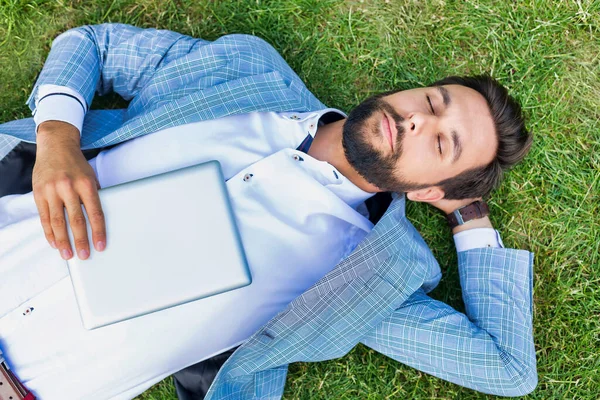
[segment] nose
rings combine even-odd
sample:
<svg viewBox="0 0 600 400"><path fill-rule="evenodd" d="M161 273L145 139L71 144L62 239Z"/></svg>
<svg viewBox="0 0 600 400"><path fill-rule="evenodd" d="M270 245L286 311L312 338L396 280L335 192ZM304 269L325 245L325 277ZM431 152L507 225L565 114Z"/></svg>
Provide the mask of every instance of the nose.
<svg viewBox="0 0 600 400"><path fill-rule="evenodd" d="M432 127L435 123L434 116L427 114L419 112L414 112L409 114L406 122L406 133L410 135L416 136L421 135L429 131L434 131L428 128Z"/></svg>

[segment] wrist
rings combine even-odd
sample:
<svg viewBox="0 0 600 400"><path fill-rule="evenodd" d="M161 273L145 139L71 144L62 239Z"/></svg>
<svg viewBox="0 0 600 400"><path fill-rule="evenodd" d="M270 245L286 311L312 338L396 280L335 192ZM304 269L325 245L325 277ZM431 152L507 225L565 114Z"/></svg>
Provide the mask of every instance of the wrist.
<svg viewBox="0 0 600 400"><path fill-rule="evenodd" d="M471 229L484 228L493 228L490 220L488 216L480 218L471 220L455 227L452 229L452 233L454 234Z"/></svg>
<svg viewBox="0 0 600 400"><path fill-rule="evenodd" d="M66 147L73 147L80 148L80 137L79 130L72 124L61 121L50 120L41 123L38 127L36 137L36 143L39 150L42 150L55 145L61 148Z"/></svg>
<svg viewBox="0 0 600 400"><path fill-rule="evenodd" d="M447 214L446 218L451 229L454 231L454 229L473 220L481 220L489 215L489 208L486 202L481 199L478 199L466 205L464 205ZM481 224L486 224L484 220ZM487 222L489 222L488 218Z"/></svg>

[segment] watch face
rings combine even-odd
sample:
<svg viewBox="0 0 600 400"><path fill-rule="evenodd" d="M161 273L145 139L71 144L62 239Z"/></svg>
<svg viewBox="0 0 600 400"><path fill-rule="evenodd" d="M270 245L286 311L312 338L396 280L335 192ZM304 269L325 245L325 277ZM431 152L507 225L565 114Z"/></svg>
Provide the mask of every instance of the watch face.
<svg viewBox="0 0 600 400"><path fill-rule="evenodd" d="M460 211L462 209L457 209L459 210L456 210L452 213L447 215L447 219L450 227L453 228L464 223L462 215Z"/></svg>

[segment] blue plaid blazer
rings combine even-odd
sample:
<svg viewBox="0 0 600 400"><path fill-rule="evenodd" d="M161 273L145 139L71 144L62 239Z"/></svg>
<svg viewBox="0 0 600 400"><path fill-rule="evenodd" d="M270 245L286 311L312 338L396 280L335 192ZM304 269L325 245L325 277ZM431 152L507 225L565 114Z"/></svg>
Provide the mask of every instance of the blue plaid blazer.
<svg viewBox="0 0 600 400"><path fill-rule="evenodd" d="M404 196L396 196L384 216L354 252L240 346L222 368L207 395L207 399L277 399L283 395L288 363L299 361L319 361L343 356L360 342L394 359L430 374L479 391L507 396L518 396L532 391L537 383L535 352L532 334L532 279L533 255L527 251L499 248L475 249L459 253L459 271L466 312L462 313L426 295L440 280L439 266L423 239L405 216ZM246 35L226 35L212 43L169 31L138 28L117 23L71 29L56 39L28 102L34 108L33 96L41 83L67 86L82 94L89 106L95 93L104 94L113 91L131 101L127 109L87 111L81 141L83 149L107 146L168 127L252 111L310 111L325 108L309 91L276 51L262 39ZM0 125L0 159L21 140L35 142L34 123L30 118Z"/></svg>

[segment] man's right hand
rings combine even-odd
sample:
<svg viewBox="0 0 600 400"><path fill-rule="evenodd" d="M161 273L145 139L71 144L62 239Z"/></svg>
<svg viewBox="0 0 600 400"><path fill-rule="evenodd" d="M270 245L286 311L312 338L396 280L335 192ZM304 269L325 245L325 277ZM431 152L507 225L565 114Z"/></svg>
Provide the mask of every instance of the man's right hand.
<svg viewBox="0 0 600 400"><path fill-rule="evenodd" d="M84 157L80 147L80 139L79 130L71 124L59 121L46 121L39 125L37 135L37 145L36 160L32 175L33 194L46 238L52 247L58 249L63 259L70 259L73 255L69 240L64 212L66 208L74 239L75 248L80 259L88 259L90 251L86 222L81 206L83 204L90 221L94 246L97 251L103 251L106 245L106 233L104 216L98 194L99 185L93 169Z"/></svg>

